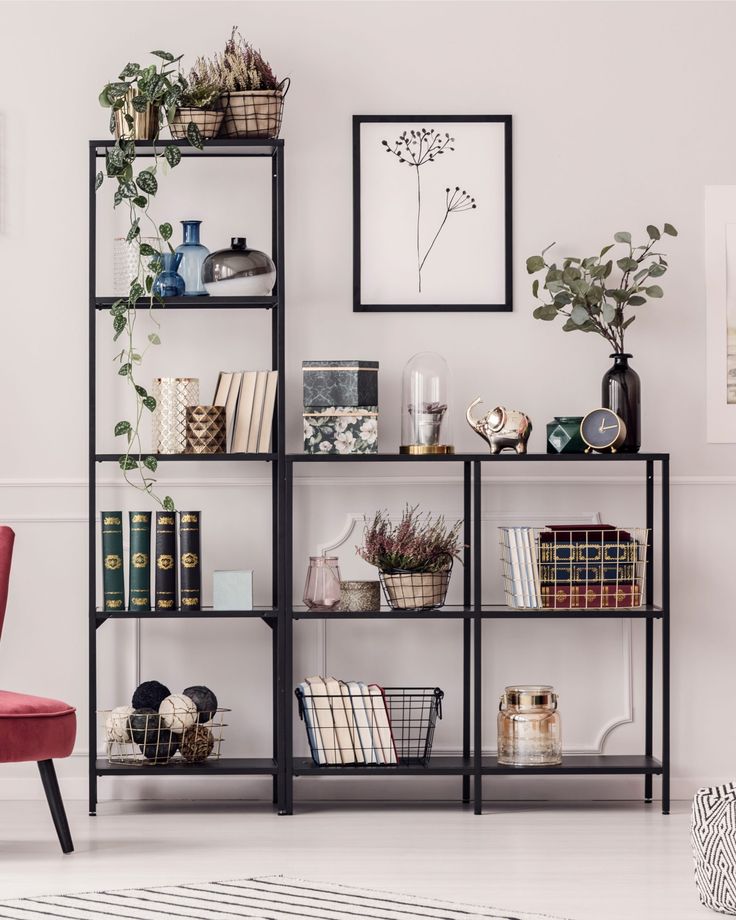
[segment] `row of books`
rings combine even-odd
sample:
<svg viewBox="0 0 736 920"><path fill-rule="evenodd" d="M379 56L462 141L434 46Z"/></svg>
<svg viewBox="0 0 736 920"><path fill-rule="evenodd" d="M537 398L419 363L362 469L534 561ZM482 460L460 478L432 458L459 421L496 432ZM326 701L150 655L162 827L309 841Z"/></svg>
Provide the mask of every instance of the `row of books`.
<svg viewBox="0 0 736 920"><path fill-rule="evenodd" d="M526 527L500 527L507 604L517 608L550 608L573 609L621 607L635 607L641 605L645 547L630 532L606 524L602 525L555 525L541 531Z"/></svg>
<svg viewBox="0 0 736 920"><path fill-rule="evenodd" d="M398 756L391 728L391 723L383 689L378 685L355 681L344 681L331 677L308 677L299 686L297 693L300 702L313 760L318 765L363 764L398 764Z"/></svg>
<svg viewBox="0 0 736 920"><path fill-rule="evenodd" d="M154 610L186 609L201 610L201 564L200 533L201 511L163 512L155 513ZM129 534L128 573L129 579L128 610L145 612L151 610L151 534L152 512L131 512L129 514ZM123 537L123 513L119 511L101 512L103 579L103 610L111 612L126 610ZM177 513L178 517L178 552L177 547Z"/></svg>
<svg viewBox="0 0 736 920"><path fill-rule="evenodd" d="M278 375L276 371L222 371L219 375L213 405L226 407L227 441L227 453L266 453L270 451Z"/></svg>

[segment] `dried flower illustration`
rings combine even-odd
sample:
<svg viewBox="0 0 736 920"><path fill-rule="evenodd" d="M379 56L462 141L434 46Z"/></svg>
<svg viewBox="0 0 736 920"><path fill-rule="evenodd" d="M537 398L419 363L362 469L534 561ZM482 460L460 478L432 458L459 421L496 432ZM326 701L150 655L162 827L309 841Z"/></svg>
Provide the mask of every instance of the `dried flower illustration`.
<svg viewBox="0 0 736 920"><path fill-rule="evenodd" d="M451 192L450 188L446 188L446 207L445 214L429 246L422 257L421 224L422 201L421 168L448 152L454 152L455 138L434 129L423 128L419 130L405 130L392 144L385 140L380 141L386 152L396 157L399 162L407 165L415 170L417 194L416 237L416 251L418 292L422 292L422 269L450 214L474 209L477 205L474 199L458 186Z"/></svg>

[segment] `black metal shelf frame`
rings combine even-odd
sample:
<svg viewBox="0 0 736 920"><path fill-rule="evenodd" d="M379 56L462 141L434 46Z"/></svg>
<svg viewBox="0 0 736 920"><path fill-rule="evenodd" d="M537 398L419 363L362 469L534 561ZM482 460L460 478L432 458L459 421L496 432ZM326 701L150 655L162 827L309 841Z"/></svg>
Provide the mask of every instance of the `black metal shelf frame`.
<svg viewBox="0 0 736 920"><path fill-rule="evenodd" d="M186 160L215 157L263 157L271 159L271 253L277 268L277 283L272 295L265 297L172 297L153 309L178 309L210 311L263 309L271 312L271 367L278 372L277 398L272 452L267 454L157 455L161 462L271 462L272 522L272 606L251 611L153 611L139 617L129 611L110 612L98 610L96 593L97 551L96 525L97 511L97 464L117 462L119 454L97 453L97 404L96 349L97 320L119 297L98 294L96 264L96 208L95 177L100 159L115 142L110 139L89 141L89 228L88 333L89 341L88 546L89 740L89 813L95 815L97 808L98 778L106 776L151 775L150 771L135 765L113 764L97 756L97 631L108 619L133 619L144 621L156 619L190 618L232 619L260 618L272 631L272 662L273 758L224 758L199 764L174 763L153 768L156 775L259 775L272 777L274 805L283 784L279 774L284 772L279 730L286 704L286 692L279 679L283 650L283 631L280 627L283 578L279 540L284 480L280 470L285 454L285 347L284 140L210 140L202 151L171 140L158 141L155 146L158 150L177 144ZM155 151L151 144L137 142L137 157L151 157ZM149 302L144 300L135 305L139 309L149 309Z"/></svg>
<svg viewBox="0 0 736 920"><path fill-rule="evenodd" d="M311 619L338 620L373 619L454 619L462 621L462 750L460 756L433 755L427 767L412 765L389 767L359 765L327 768L314 765L310 759L293 757L293 706L287 706L281 731L282 771L285 764L292 764L283 777L283 789L279 802L280 814L294 813L294 777L341 775L389 777L393 775L440 775L461 777L461 802L469 804L472 795L475 815L482 813L484 775L641 775L644 779L644 802L652 803L654 775L660 776L662 813L670 813L670 669L669 455L664 453L617 454L521 455L507 453L422 456L384 454L366 455L315 455L287 454L282 469L285 493L281 523L284 535L283 594L287 607L281 611L284 648L281 676L286 687L293 686L293 622ZM378 613L311 612L293 605L293 465L304 462L339 463L446 462L463 464L463 563L463 604L424 613L383 610ZM645 513L650 542L646 566L646 595L643 607L594 610L515 610L503 605L487 605L482 602L481 534L483 469L509 463L529 464L539 462L645 465ZM512 767L498 764L497 758L482 754L483 679L482 634L484 622L502 619L607 619L622 618L645 621L645 708L643 753L630 755L565 755L561 764L547 767ZM661 758L654 758L654 621L660 621L661 687ZM659 539L661 586L661 602L654 604L655 546L655 465L659 463ZM641 482L640 477L631 477L632 485Z"/></svg>

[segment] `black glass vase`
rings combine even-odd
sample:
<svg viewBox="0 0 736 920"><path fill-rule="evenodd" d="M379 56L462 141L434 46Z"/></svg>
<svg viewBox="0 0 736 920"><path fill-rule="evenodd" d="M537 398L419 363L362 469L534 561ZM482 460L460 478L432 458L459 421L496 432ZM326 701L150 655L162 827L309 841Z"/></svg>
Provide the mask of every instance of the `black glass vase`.
<svg viewBox="0 0 736 920"><path fill-rule="evenodd" d="M629 365L628 361L633 355L626 353L614 353L610 357L614 359L614 363L604 376L602 382L602 406L615 412L626 424L626 438L619 450L623 452L637 453L640 449L641 441L640 410L640 377Z"/></svg>

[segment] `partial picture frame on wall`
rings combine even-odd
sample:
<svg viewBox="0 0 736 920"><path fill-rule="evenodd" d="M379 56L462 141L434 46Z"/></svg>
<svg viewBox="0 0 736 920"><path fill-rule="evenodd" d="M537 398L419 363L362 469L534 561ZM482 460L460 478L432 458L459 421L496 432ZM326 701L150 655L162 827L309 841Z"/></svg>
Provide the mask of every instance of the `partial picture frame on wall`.
<svg viewBox="0 0 736 920"><path fill-rule="evenodd" d="M353 115L353 309L357 312L507 312L513 310L512 257L512 115Z"/></svg>
<svg viewBox="0 0 736 920"><path fill-rule="evenodd" d="M723 186L707 186L705 190L705 246L707 318L706 322L707 424L707 442L712 443L736 443L736 185Z"/></svg>

